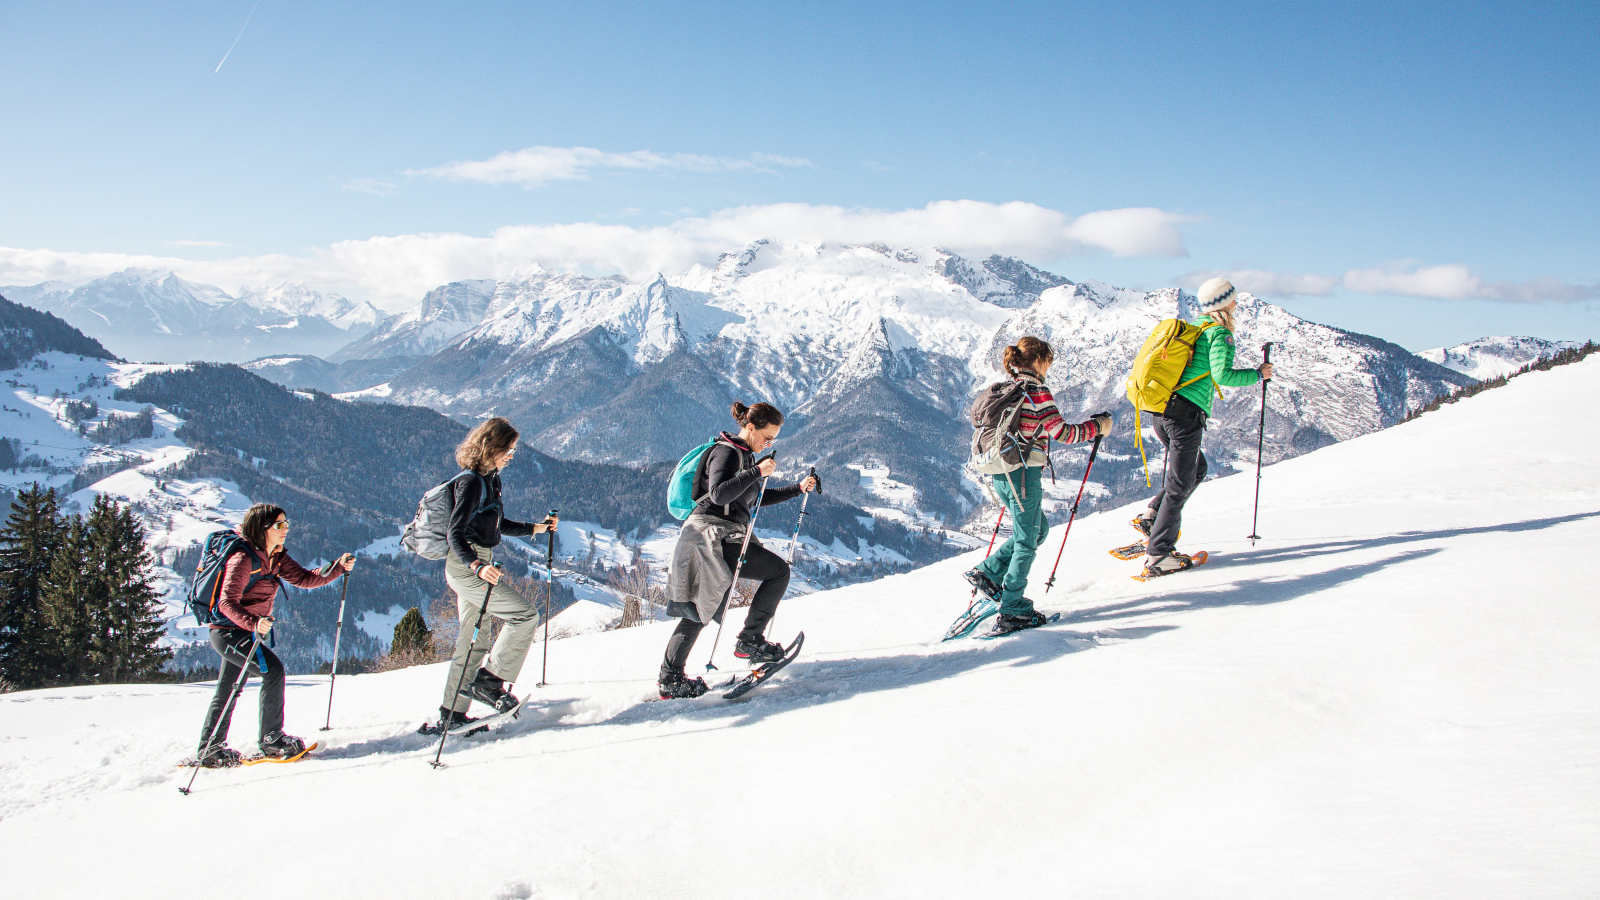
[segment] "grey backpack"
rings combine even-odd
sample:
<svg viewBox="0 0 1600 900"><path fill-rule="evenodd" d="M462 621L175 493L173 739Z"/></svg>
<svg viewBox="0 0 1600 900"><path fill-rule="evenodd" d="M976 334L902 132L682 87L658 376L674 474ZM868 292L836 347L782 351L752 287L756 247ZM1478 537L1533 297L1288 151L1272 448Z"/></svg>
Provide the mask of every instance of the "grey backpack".
<svg viewBox="0 0 1600 900"><path fill-rule="evenodd" d="M447 532L453 505L453 484L464 476L473 475L483 482L479 503L474 512L474 517L485 509L484 501L487 497L487 482L482 475L471 470L464 470L459 474L427 491L420 501L414 518L405 528L401 542L406 549L426 559L443 560L450 553Z"/></svg>
<svg viewBox="0 0 1600 900"><path fill-rule="evenodd" d="M975 428L971 449L972 464L979 473L991 475L1007 474L1023 467L1033 444L1021 439L1017 420L1027 397L1025 383L1016 381L1002 381L991 385L978 395L970 410L971 425Z"/></svg>

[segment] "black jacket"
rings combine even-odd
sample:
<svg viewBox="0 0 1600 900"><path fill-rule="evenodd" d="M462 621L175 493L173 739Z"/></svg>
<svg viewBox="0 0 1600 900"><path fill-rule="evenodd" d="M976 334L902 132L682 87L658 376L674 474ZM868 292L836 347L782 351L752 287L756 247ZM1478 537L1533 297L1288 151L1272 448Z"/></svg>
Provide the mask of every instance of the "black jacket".
<svg viewBox="0 0 1600 900"><path fill-rule="evenodd" d="M694 496L703 496L709 489L709 495L696 506L695 511L741 525L751 520L750 510L754 506L761 487L761 474L755 463L755 454L735 435L723 431L719 440L707 453L704 479L696 482ZM787 501L803 493L798 483L780 487L769 484L761 502L762 507Z"/></svg>
<svg viewBox="0 0 1600 900"><path fill-rule="evenodd" d="M469 565L478 558L471 545L494 547L500 543L502 535L525 537L533 535L533 525L504 518L501 497L500 475L496 472L488 475L461 474L452 483L452 508L447 531L450 549L461 561Z"/></svg>

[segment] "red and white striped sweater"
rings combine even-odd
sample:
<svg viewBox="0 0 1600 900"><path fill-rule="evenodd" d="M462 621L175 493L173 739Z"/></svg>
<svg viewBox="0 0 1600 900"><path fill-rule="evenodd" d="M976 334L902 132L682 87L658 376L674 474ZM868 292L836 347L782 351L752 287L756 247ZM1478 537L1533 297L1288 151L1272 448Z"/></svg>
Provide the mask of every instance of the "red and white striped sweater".
<svg viewBox="0 0 1600 900"><path fill-rule="evenodd" d="M1017 427L1022 440L1037 441L1027 460L1027 466L1044 466L1048 458L1048 444L1050 439L1066 444L1092 440L1098 435L1098 428L1092 419L1076 425L1068 424L1060 414L1051 392L1035 372L1019 368L1013 380L1025 385L1026 399L1018 415Z"/></svg>

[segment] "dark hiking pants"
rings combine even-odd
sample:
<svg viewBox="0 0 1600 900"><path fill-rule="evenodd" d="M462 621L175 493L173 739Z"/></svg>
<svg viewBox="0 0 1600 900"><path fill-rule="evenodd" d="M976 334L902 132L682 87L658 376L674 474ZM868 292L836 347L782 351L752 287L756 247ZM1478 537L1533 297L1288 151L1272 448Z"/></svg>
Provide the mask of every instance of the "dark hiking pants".
<svg viewBox="0 0 1600 900"><path fill-rule="evenodd" d="M783 558L762 546L752 539L739 575L740 579L760 581L739 638L753 640L762 638L765 631L787 589L790 578L790 568ZM682 670L704 625L685 618L680 620L668 643L662 672ZM725 541L722 546L723 558L731 571L737 563L740 547L740 541ZM726 600L718 614L726 612Z"/></svg>
<svg viewBox="0 0 1600 900"><path fill-rule="evenodd" d="M200 737L199 753L202 758L209 752L207 742L216 728L211 744L215 748L225 744L233 712L233 705L229 702L240 679L240 673L254 637L251 631L235 628L225 629L212 629L209 636L211 645L221 658L218 681ZM278 658L262 643L249 663L249 672L261 677L259 738L263 738L282 729L284 713L285 674Z"/></svg>
<svg viewBox="0 0 1600 900"><path fill-rule="evenodd" d="M1154 557L1164 556L1174 551L1181 526L1182 511L1185 502L1205 476L1208 468L1201 446L1207 417L1198 407L1180 396L1174 396L1168 403L1166 416L1154 416L1154 432L1166 448L1162 490L1148 503L1155 516L1147 546L1147 555Z"/></svg>

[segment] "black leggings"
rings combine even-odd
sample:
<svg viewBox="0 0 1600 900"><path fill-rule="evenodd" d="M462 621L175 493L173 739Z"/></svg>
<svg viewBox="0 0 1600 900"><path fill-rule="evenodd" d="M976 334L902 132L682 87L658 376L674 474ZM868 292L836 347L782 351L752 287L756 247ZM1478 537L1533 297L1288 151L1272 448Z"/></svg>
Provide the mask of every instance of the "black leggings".
<svg viewBox="0 0 1600 900"><path fill-rule="evenodd" d="M783 558L762 546L752 537L739 579L760 581L739 638L755 640L762 637L788 587L791 569ZM668 643L662 672L681 672L704 625L685 618L680 620ZM740 548L739 542L724 542L722 546L723 557L731 573L737 562ZM726 599L717 613L719 617L726 609Z"/></svg>
<svg viewBox="0 0 1600 900"><path fill-rule="evenodd" d="M207 742L215 726L215 736L211 743L215 748L225 745L234 705L229 702L241 677L240 672L254 637L251 631L235 628L210 630L210 644L222 659L217 684L200 737L199 755L205 756L209 750ZM285 673L280 661L263 643L257 648L255 657L249 661L249 672L260 676L262 682L260 694L260 738L265 738L283 728Z"/></svg>

